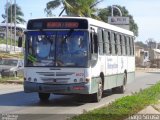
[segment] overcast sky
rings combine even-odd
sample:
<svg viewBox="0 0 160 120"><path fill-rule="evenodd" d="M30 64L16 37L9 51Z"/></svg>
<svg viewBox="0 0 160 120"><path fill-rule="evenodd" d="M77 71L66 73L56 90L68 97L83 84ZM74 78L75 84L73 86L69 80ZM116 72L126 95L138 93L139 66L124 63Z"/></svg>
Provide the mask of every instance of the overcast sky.
<svg viewBox="0 0 160 120"><path fill-rule="evenodd" d="M110 5L116 5L125 6L126 8L133 17L139 28L139 35L136 40L143 41L145 42L148 38L152 38L158 42L160 42L160 30L159 32L160 24L160 0L102 0L104 1L97 6L103 8L104 8ZM17 4L21 7L24 14L25 21L31 18L41 17L45 17L44 9L46 5L47 2L51 0L16 0ZM0 15L4 13L4 7L6 3L7 0L2 0L0 0ZM53 14L57 15L60 13L60 9L63 9L61 8L59 8L59 9L54 11L55 13ZM1 16L0 17L0 21L2 21L3 20ZM12 1L10 0L7 1ZM14 0L12 0L13 1L14 3Z"/></svg>

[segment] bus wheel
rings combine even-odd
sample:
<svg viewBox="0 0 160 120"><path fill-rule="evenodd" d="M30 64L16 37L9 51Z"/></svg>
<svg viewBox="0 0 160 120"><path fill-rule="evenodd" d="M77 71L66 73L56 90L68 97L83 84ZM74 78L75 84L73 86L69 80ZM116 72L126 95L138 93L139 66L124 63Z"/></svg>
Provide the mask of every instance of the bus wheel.
<svg viewBox="0 0 160 120"><path fill-rule="evenodd" d="M40 101L44 102L48 101L49 97L50 97L50 93L39 93L38 92Z"/></svg>
<svg viewBox="0 0 160 120"><path fill-rule="evenodd" d="M93 98L94 102L99 102L101 100L103 91L102 82L101 80L98 85L98 89L97 93L93 94Z"/></svg>
<svg viewBox="0 0 160 120"><path fill-rule="evenodd" d="M120 93L124 93L126 90L127 77L125 73L123 81L123 85L119 87L119 91Z"/></svg>

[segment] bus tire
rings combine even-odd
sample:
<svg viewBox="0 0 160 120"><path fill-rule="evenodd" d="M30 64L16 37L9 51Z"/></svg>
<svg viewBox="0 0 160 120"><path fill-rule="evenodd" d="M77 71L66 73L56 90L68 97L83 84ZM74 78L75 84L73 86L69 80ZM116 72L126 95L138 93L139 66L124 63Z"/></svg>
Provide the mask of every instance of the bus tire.
<svg viewBox="0 0 160 120"><path fill-rule="evenodd" d="M99 102L101 100L103 91L102 80L100 80L98 84L98 91L94 94L93 95L93 102Z"/></svg>
<svg viewBox="0 0 160 120"><path fill-rule="evenodd" d="M117 94L122 93L124 93L126 89L127 77L126 73L125 72L123 79L123 85L118 87L112 88L111 91L112 89L112 93L119 93Z"/></svg>
<svg viewBox="0 0 160 120"><path fill-rule="evenodd" d="M50 96L50 93L38 93L40 101L43 102L49 101L48 100Z"/></svg>
<svg viewBox="0 0 160 120"><path fill-rule="evenodd" d="M124 93L126 90L127 77L127 75L125 73L123 80L123 85L119 87L119 91L120 93Z"/></svg>

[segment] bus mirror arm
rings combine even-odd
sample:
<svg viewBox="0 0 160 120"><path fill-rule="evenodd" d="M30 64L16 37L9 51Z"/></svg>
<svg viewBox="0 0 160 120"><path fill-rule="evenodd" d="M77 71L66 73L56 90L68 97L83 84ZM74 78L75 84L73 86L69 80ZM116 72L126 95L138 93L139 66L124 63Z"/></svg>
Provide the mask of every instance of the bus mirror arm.
<svg viewBox="0 0 160 120"><path fill-rule="evenodd" d="M22 47L22 38L21 35L18 39L18 47Z"/></svg>

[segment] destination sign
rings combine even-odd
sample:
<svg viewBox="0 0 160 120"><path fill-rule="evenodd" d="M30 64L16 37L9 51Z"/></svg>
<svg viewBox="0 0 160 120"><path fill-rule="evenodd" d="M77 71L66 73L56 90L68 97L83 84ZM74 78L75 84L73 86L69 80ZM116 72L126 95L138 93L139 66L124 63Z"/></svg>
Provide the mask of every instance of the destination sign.
<svg viewBox="0 0 160 120"><path fill-rule="evenodd" d="M45 29L88 29L88 21L85 19L72 19L74 18L67 19L63 18L65 19L59 18L55 18L51 19L37 19L29 20L28 22L27 29L30 30Z"/></svg>
<svg viewBox="0 0 160 120"><path fill-rule="evenodd" d="M79 27L79 23L77 22L47 22L47 28L78 28Z"/></svg>

